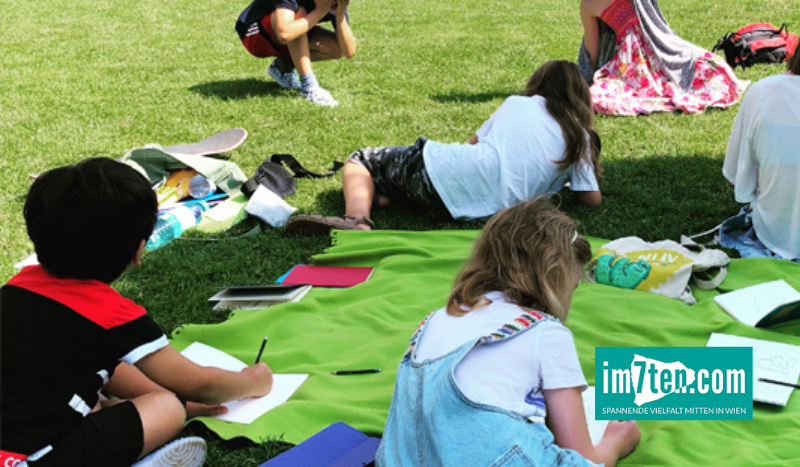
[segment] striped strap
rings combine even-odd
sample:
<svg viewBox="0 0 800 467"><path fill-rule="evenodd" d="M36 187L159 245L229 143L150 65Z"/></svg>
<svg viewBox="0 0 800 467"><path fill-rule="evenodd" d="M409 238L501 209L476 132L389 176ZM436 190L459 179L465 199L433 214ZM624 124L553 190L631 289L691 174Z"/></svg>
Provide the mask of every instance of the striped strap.
<svg viewBox="0 0 800 467"><path fill-rule="evenodd" d="M403 356L403 360L410 358L411 353L416 346L419 339L424 328L428 322L435 312L435 311L427 315L424 319L418 326L412 336L409 344Z"/></svg>
<svg viewBox="0 0 800 467"><path fill-rule="evenodd" d="M480 344L495 343L510 338L543 321L551 320L558 321L557 319L547 314L538 312L532 309L522 308L523 312L510 323L503 326L496 331L488 335L481 338Z"/></svg>

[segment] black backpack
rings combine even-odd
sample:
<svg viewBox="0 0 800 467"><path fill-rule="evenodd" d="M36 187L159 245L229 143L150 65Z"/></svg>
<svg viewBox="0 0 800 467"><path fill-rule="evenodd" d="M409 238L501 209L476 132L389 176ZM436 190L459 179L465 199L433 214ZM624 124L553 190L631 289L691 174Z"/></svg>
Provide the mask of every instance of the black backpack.
<svg viewBox="0 0 800 467"><path fill-rule="evenodd" d="M788 32L785 23L779 28L767 23L754 23L738 30L727 34L714 46L713 51L723 50L727 63L732 67L739 65L744 69L759 63L765 63L772 64L781 63L786 59L790 57L797 47L798 37Z"/></svg>
<svg viewBox="0 0 800 467"><path fill-rule="evenodd" d="M255 175L242 185L242 191L249 199L260 184L282 197L293 195L298 187L294 178L323 178L332 176L343 167L343 163L335 160L332 167L328 172L321 174L313 172L306 169L292 156L288 154L275 154L265 160L256 170ZM290 173L290 169L294 174Z"/></svg>

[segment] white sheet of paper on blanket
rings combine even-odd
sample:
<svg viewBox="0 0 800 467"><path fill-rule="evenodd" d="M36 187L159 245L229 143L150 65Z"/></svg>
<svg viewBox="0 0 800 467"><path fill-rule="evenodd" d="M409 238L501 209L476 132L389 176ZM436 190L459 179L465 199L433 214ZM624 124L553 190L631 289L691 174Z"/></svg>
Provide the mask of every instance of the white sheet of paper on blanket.
<svg viewBox="0 0 800 467"><path fill-rule="evenodd" d="M246 398L222 404L228 408L228 413L211 417L226 421L244 424L251 423L268 411L285 403L302 384L307 378L309 374L273 374L273 387L270 393L265 396L257 398ZM240 371L248 365L226 353L215 348L199 342L195 342L181 352L184 356L198 365L216 367L231 371Z"/></svg>
<svg viewBox="0 0 800 467"><path fill-rule="evenodd" d="M712 333L706 346L713 347L753 347L753 401L782 406L786 405L794 389L790 387L759 381L759 377L792 384L797 384L800 377L800 346L758 339L719 333Z"/></svg>

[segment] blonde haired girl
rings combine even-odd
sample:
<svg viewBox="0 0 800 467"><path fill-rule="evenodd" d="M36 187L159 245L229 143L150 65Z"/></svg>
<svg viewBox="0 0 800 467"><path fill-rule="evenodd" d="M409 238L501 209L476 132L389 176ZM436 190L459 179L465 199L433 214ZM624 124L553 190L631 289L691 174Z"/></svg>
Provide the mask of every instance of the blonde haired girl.
<svg viewBox="0 0 800 467"><path fill-rule="evenodd" d="M415 333L399 367L394 394L377 460L382 467L425 465L567 465L584 466L602 462L611 466L634 449L640 437L635 421L611 422L600 444L592 446L585 419L581 393L586 386L570 331L560 322L566 318L573 293L581 278L583 265L592 258L588 241L577 233L574 222L540 197L501 211L489 221L474 246L471 258L458 276L447 306L430 314Z"/></svg>

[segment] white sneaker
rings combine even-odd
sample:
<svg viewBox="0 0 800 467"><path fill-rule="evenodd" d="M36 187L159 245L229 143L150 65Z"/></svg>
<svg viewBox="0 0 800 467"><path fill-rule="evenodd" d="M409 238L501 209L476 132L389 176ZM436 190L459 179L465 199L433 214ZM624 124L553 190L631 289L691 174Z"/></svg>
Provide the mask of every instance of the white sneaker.
<svg viewBox="0 0 800 467"><path fill-rule="evenodd" d="M301 88L299 77L296 70L284 73L277 67L274 61L269 65L267 72L270 77L280 86L284 88L296 90L302 89Z"/></svg>
<svg viewBox="0 0 800 467"><path fill-rule="evenodd" d="M338 105L338 103L332 96L328 91L320 87L315 87L308 91L301 91L300 96L318 105L325 106L334 107Z"/></svg>
<svg viewBox="0 0 800 467"><path fill-rule="evenodd" d="M203 467L206 455L206 443L201 437L187 437L179 439L167 444L136 463L131 467Z"/></svg>

